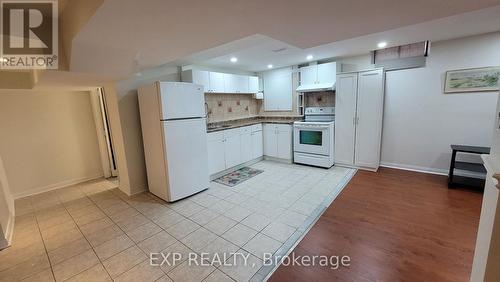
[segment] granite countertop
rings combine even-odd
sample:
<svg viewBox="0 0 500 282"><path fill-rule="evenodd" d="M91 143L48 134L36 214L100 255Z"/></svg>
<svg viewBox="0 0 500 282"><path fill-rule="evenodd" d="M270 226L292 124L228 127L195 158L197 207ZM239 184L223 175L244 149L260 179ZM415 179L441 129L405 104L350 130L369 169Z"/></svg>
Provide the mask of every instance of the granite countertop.
<svg viewBox="0 0 500 282"><path fill-rule="evenodd" d="M207 124L207 133L213 132L230 129L242 127L262 123L287 124L292 124L296 121L300 121L304 118L300 116L258 116L254 117L246 118L241 119L229 120L217 122L212 122Z"/></svg>

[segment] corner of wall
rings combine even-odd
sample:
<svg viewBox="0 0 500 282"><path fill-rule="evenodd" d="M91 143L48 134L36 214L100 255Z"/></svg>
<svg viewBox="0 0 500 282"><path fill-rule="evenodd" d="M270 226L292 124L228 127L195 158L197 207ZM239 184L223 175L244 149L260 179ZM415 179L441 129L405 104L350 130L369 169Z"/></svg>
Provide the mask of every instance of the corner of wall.
<svg viewBox="0 0 500 282"><path fill-rule="evenodd" d="M129 169L127 163L124 140L120 118L120 114L119 110L118 99L116 88L114 84L108 84L103 86L107 110L109 119L111 135L119 174L119 183L120 181L119 189L127 195L131 195L131 189L129 175Z"/></svg>
<svg viewBox="0 0 500 282"><path fill-rule="evenodd" d="M8 247L12 244L12 240L14 231L14 227L15 219L14 215L10 215L7 224L7 226L4 231L2 226L0 226L0 235L0 250L4 249Z"/></svg>
<svg viewBox="0 0 500 282"><path fill-rule="evenodd" d="M7 204L8 209L13 216L15 215L14 199L12 196L5 171L2 159L0 155L0 181L1 185L0 185L3 190Z"/></svg>
<svg viewBox="0 0 500 282"><path fill-rule="evenodd" d="M0 204L4 207L0 209L0 250L10 245L12 239L14 227L15 213L14 199L11 194L9 186L1 157L0 158L0 191L1 195L0 199L6 202Z"/></svg>

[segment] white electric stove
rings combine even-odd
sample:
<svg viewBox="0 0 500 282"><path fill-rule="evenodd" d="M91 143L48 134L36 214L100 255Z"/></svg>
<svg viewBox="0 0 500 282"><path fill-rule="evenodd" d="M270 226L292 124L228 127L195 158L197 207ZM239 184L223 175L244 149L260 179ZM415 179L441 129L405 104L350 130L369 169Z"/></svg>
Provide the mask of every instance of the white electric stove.
<svg viewBox="0 0 500 282"><path fill-rule="evenodd" d="M305 109L305 121L294 123L294 162L304 164L328 168L334 165L334 131L335 109L334 107L310 107Z"/></svg>

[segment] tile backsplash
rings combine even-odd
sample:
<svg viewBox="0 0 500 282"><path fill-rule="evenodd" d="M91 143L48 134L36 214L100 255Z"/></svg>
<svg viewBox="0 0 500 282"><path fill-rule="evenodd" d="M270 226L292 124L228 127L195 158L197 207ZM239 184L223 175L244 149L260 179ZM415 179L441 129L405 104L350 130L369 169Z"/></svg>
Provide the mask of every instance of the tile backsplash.
<svg viewBox="0 0 500 282"><path fill-rule="evenodd" d="M261 100L254 99L253 95L247 94L211 94L207 93L205 96L205 101L208 105L208 122L214 122L249 117L258 116Z"/></svg>
<svg viewBox="0 0 500 282"><path fill-rule="evenodd" d="M264 112L263 101L255 99L251 94L223 94L205 93L205 101L208 105L208 122L215 122L238 119L259 116L271 116L275 115L284 116L296 116L296 109L288 112ZM305 107L324 107L335 106L335 92L312 92L305 94Z"/></svg>
<svg viewBox="0 0 500 282"><path fill-rule="evenodd" d="M325 92L315 92L305 93L305 106L308 107L334 107L335 105L335 92L327 91L323 91Z"/></svg>

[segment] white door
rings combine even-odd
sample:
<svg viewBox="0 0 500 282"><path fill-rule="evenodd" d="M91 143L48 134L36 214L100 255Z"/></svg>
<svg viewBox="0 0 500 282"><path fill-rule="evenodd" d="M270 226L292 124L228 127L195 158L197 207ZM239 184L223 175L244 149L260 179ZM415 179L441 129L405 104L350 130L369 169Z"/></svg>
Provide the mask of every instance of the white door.
<svg viewBox="0 0 500 282"><path fill-rule="evenodd" d="M259 92L259 78L256 76L251 76L247 79L249 79L249 93L255 93Z"/></svg>
<svg viewBox="0 0 500 282"><path fill-rule="evenodd" d="M358 84L357 113L356 138L355 149L355 164L358 166L373 168L378 168L380 160L380 153L382 125L384 90L383 70L378 70L363 72L359 73Z"/></svg>
<svg viewBox="0 0 500 282"><path fill-rule="evenodd" d="M263 136L262 131L251 132L252 144L252 159L255 159L263 156Z"/></svg>
<svg viewBox="0 0 500 282"><path fill-rule="evenodd" d="M118 171L116 165L111 136L105 103L104 93L102 88L99 88L94 91L91 91L90 93L92 109L94 116L94 120L96 127L101 160L103 170L105 178L118 176Z"/></svg>
<svg viewBox="0 0 500 282"><path fill-rule="evenodd" d="M243 163L252 160L252 153L253 151L252 146L251 127L250 126L241 128L241 149L240 147L241 155L241 163Z"/></svg>
<svg viewBox="0 0 500 282"><path fill-rule="evenodd" d="M239 132L239 128L235 129L227 130L224 131L225 153L225 165L226 169L233 167L242 163L241 152L241 138Z"/></svg>
<svg viewBox="0 0 500 282"><path fill-rule="evenodd" d="M332 63L328 63L320 64L317 65L317 79L318 83L331 83L335 82L336 74L336 64L337 63L333 62Z"/></svg>
<svg viewBox="0 0 500 282"><path fill-rule="evenodd" d="M200 118L205 116L205 107L203 87L197 84L180 82L159 82L157 87L159 88L160 108L161 115L160 119L165 120L187 118Z"/></svg>
<svg viewBox="0 0 500 282"><path fill-rule="evenodd" d="M167 171L168 187L163 187L168 190L168 200L173 201L181 199L208 188L209 184L208 156L207 149L206 118L197 119L177 120L163 122L164 146L164 153L167 165Z"/></svg>
<svg viewBox="0 0 500 282"><path fill-rule="evenodd" d="M277 134L276 125L274 124L264 124L263 131L263 137L264 141L263 143L264 151L264 155L272 157L278 157L277 146Z"/></svg>
<svg viewBox="0 0 500 282"><path fill-rule="evenodd" d="M301 67L300 70L300 84L302 85L306 85L313 84L317 83L317 66L315 65L310 65L312 66Z"/></svg>
<svg viewBox="0 0 500 282"><path fill-rule="evenodd" d="M213 72L209 72L209 78L210 92L217 93L225 93L224 80L224 74L222 73Z"/></svg>
<svg viewBox="0 0 500 282"><path fill-rule="evenodd" d="M277 124L277 157L282 159L286 159L288 160L292 158L292 133L291 126L289 125L283 125L279 124L278 126Z"/></svg>
<svg viewBox="0 0 500 282"><path fill-rule="evenodd" d="M211 175L219 172L225 170L225 153L224 144L225 146L223 131L208 133L207 136L208 141L207 142L209 173Z"/></svg>
<svg viewBox="0 0 500 282"><path fill-rule="evenodd" d="M335 113L335 163L353 165L354 163L355 126L355 119L358 76L356 72L351 74L346 74L338 75L337 77Z"/></svg>
<svg viewBox="0 0 500 282"><path fill-rule="evenodd" d="M192 82L196 84L202 85L204 88L204 92L209 92L209 73L208 71L196 70L192 70Z"/></svg>

